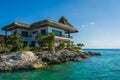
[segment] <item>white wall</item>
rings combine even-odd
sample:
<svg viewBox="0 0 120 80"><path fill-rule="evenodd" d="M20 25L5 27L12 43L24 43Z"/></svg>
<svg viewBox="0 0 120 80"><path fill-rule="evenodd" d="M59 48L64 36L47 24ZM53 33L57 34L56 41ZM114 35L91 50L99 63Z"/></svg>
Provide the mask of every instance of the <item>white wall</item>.
<svg viewBox="0 0 120 80"><path fill-rule="evenodd" d="M44 29L48 30L48 27L42 27L42 28L38 28L31 31L31 34L33 31L37 31L39 33L40 33L42 29ZM32 34L32 39L34 41L37 34L37 32L36 34Z"/></svg>
<svg viewBox="0 0 120 80"><path fill-rule="evenodd" d="M31 31L29 30L18 28L16 29L18 34L22 34L22 31L27 31L29 36L31 35ZM27 41L29 45L30 43L31 45L31 38L29 37L22 37L23 41ZM12 34L14 34L15 30L12 30Z"/></svg>
<svg viewBox="0 0 120 80"><path fill-rule="evenodd" d="M31 41L35 41L35 36L36 38L37 33L36 34L32 34L33 31L37 31L39 33L40 33L42 29L46 29L48 33L51 32L53 31L51 30L56 30L62 32L62 35L66 34L65 33L65 31L61 29L55 28L51 26L45 26L47 27L38 28L33 30L29 30L18 28L17 29L18 34L22 34L22 31L27 31L29 36L31 35L31 37L23 37L23 41L27 41L29 45L31 45ZM16 30L14 30L10 33L14 34L14 31ZM36 44L35 44L37 48L38 46L37 42Z"/></svg>
<svg viewBox="0 0 120 80"><path fill-rule="evenodd" d="M44 29L48 30L48 29L47 25L46 27L38 28L31 31L31 34L34 30L35 31L39 32L35 34L32 34L32 39L30 40L35 41L35 39L38 33L41 33L41 30ZM38 43L36 43L35 46L38 47L39 47Z"/></svg>

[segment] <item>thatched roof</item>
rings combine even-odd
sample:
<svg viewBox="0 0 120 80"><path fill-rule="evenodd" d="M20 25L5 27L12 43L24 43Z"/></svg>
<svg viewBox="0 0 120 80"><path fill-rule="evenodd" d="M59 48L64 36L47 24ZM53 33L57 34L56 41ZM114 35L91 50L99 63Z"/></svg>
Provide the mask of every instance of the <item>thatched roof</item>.
<svg viewBox="0 0 120 80"><path fill-rule="evenodd" d="M10 37L10 35L6 35L8 36L1 34L0 35L0 39L5 39L6 37L6 39Z"/></svg>
<svg viewBox="0 0 120 80"><path fill-rule="evenodd" d="M1 34L0 33L0 37L5 37L5 35Z"/></svg>
<svg viewBox="0 0 120 80"><path fill-rule="evenodd" d="M2 30L11 30L15 28L22 28L29 29L30 27L30 25L28 24L23 23L19 22L14 22L10 24L3 27Z"/></svg>
<svg viewBox="0 0 120 80"><path fill-rule="evenodd" d="M5 35L0 34L0 39L2 39L6 37Z"/></svg>
<svg viewBox="0 0 120 80"><path fill-rule="evenodd" d="M36 22L32 24L31 25L18 22L12 23L8 25L3 27L2 30L12 30L14 28L20 28L31 29L29 30L33 29L46 26L50 26L58 28L63 29L67 31L74 32L78 32L78 30L70 24L67 20L67 19L64 18L66 17L61 17L59 21L60 22L58 22L48 19L42 21Z"/></svg>
<svg viewBox="0 0 120 80"><path fill-rule="evenodd" d="M71 27L73 27L63 15L59 20L59 24L60 23L67 25Z"/></svg>

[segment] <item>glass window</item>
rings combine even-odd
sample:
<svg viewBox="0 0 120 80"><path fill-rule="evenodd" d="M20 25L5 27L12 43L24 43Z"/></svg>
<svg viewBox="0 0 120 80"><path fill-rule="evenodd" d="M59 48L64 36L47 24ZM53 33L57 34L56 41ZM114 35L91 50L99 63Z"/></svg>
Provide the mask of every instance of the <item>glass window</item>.
<svg viewBox="0 0 120 80"><path fill-rule="evenodd" d="M54 32L56 36L62 36L62 32L61 31L53 30L51 31Z"/></svg>
<svg viewBox="0 0 120 80"><path fill-rule="evenodd" d="M41 34L43 35L47 35L46 29L42 29L44 30L41 30Z"/></svg>
<svg viewBox="0 0 120 80"><path fill-rule="evenodd" d="M22 31L22 37L28 37L28 32L26 31Z"/></svg>
<svg viewBox="0 0 120 80"><path fill-rule="evenodd" d="M32 34L34 34L38 33L38 31L33 31Z"/></svg>

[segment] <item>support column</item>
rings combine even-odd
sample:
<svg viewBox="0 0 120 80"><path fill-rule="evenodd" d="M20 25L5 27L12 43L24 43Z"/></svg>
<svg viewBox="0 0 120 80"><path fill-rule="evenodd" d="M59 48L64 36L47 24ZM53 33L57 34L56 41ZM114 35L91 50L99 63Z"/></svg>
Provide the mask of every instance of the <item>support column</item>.
<svg viewBox="0 0 120 80"><path fill-rule="evenodd" d="M70 38L70 31L68 31L68 38Z"/></svg>
<svg viewBox="0 0 120 80"><path fill-rule="evenodd" d="M14 29L14 35L18 34L17 33L17 29L15 27Z"/></svg>

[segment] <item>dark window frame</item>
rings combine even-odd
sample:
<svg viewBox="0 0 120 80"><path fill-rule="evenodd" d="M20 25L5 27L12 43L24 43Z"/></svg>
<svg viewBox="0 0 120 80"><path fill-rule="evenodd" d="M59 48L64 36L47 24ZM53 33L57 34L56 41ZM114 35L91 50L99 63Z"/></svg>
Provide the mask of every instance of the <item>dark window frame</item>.
<svg viewBox="0 0 120 80"><path fill-rule="evenodd" d="M52 32L54 32L56 36L58 36L62 37L62 32L57 30L52 30Z"/></svg>
<svg viewBox="0 0 120 80"><path fill-rule="evenodd" d="M29 31L22 31L21 33L22 37L29 37L28 32Z"/></svg>
<svg viewBox="0 0 120 80"><path fill-rule="evenodd" d="M33 31L32 34L37 34L39 32L37 31Z"/></svg>
<svg viewBox="0 0 120 80"><path fill-rule="evenodd" d="M47 35L47 29L42 29L41 32L42 35Z"/></svg>

